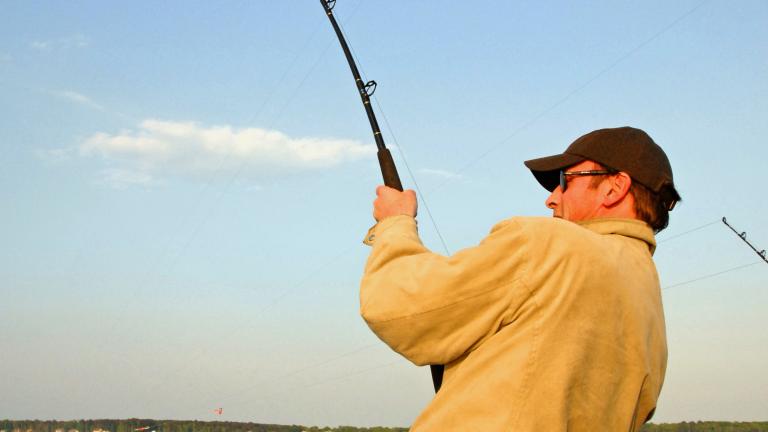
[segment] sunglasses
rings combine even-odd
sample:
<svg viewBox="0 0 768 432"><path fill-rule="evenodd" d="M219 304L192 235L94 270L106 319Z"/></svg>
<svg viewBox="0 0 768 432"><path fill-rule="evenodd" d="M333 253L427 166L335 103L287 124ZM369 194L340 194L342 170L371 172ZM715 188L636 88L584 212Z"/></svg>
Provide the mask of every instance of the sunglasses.
<svg viewBox="0 0 768 432"><path fill-rule="evenodd" d="M619 172L615 170L597 170L575 171L569 171L559 170L559 185L561 189L561 192L565 192L567 188L567 176L590 176L607 175L611 175Z"/></svg>

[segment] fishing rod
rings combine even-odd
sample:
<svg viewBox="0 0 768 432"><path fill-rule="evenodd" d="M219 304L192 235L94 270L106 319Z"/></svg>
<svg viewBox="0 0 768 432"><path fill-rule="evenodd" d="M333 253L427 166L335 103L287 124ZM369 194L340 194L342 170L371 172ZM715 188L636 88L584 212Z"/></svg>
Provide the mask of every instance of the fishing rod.
<svg viewBox="0 0 768 432"><path fill-rule="evenodd" d="M766 251L765 249L758 251L758 249L749 242L746 238L746 232L742 232L740 233L730 225L727 221L725 217L722 217L722 222L736 234L742 240L756 253L762 258L762 260L768 263L768 259L766 257Z"/></svg>
<svg viewBox="0 0 768 432"><path fill-rule="evenodd" d="M371 80L365 83L362 80L349 47L337 22L332 12L337 0L320 0L332 25L341 45L355 81L359 93L361 98L370 124L378 150L377 155L385 186L388 186L403 192L403 188L397 170L390 152L386 147L376 118L370 102L370 97L374 94L377 85L375 81Z"/></svg>
<svg viewBox="0 0 768 432"><path fill-rule="evenodd" d="M372 79L364 84L349 47L332 11L337 0L320 0L342 47L353 76L370 124L378 150L377 154L381 171L385 185L401 191L403 188L397 170L390 152L386 147L374 112L371 106L370 99L376 89L377 84ZM444 370L444 365L430 365L430 369L435 393L441 388Z"/></svg>

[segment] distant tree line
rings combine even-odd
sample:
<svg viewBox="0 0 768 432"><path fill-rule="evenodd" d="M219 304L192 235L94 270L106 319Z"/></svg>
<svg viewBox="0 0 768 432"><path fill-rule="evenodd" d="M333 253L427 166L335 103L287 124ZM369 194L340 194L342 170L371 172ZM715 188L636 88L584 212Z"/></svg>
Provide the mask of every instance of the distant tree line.
<svg viewBox="0 0 768 432"><path fill-rule="evenodd" d="M135 419L119 420L106 419L62 421L44 420L0 420L0 432L133 432L145 428L142 432L288 432L407 432L408 428L396 428L380 427L362 428L349 426L329 427L312 427L297 425L279 425L255 423L233 422L218 422L188 421L141 419Z"/></svg>
<svg viewBox="0 0 768 432"><path fill-rule="evenodd" d="M668 423L656 424L650 423L645 425L641 428L641 432L759 432L768 431L768 422L704 422L698 421L696 422Z"/></svg>
<svg viewBox="0 0 768 432"><path fill-rule="evenodd" d="M105 419L88 420L55 421L35 420L0 420L0 432L133 432L141 428L147 428L142 432L309 432L407 432L408 428L399 428L379 427L363 428L350 426L326 427L291 425L281 425L235 422L216 422L134 419L113 420ZM641 432L768 432L768 422L685 422L670 424L647 424L642 427Z"/></svg>

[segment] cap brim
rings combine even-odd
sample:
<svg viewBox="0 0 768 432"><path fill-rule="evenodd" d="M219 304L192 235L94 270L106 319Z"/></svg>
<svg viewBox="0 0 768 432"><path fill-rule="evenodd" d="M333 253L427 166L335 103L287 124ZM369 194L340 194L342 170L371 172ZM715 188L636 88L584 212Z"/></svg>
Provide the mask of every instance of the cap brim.
<svg viewBox="0 0 768 432"><path fill-rule="evenodd" d="M561 154L529 160L523 163L529 168L536 179L545 189L551 192L559 185L559 171L585 160L583 157L565 153Z"/></svg>

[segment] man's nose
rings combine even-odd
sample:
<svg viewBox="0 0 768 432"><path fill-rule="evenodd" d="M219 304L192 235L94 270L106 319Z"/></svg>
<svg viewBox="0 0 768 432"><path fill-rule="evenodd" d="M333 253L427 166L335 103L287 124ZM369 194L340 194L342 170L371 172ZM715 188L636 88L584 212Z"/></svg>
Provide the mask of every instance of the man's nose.
<svg viewBox="0 0 768 432"><path fill-rule="evenodd" d="M545 206L550 209L555 209L559 203L561 195L562 195L560 187L561 186L557 186L548 197L545 202Z"/></svg>

